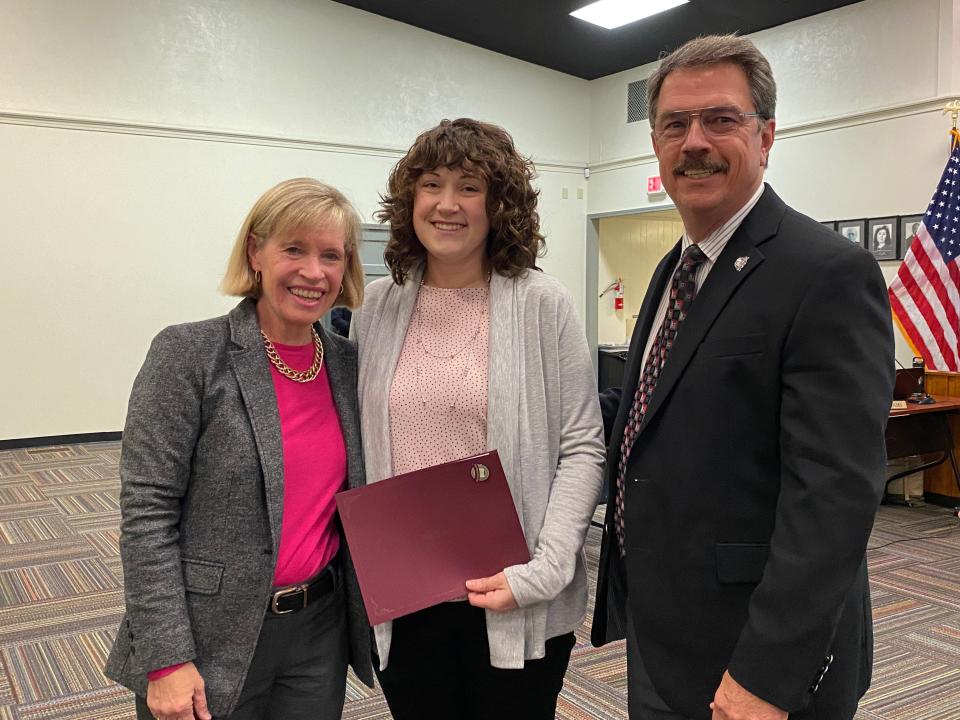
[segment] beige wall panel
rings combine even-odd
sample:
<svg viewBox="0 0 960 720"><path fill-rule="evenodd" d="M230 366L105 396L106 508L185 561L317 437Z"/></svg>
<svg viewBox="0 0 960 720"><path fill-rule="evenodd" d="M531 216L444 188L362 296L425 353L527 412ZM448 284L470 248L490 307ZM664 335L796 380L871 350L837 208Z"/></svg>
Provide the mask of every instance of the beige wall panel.
<svg viewBox="0 0 960 720"><path fill-rule="evenodd" d="M677 219L649 219L644 215L604 218L600 220L599 243L600 256L598 285L601 290L618 277L624 281L624 310L614 310L613 294L609 293L599 301L598 341L602 344L617 344L629 342L635 322L633 315L637 315L655 267L682 234L682 223ZM658 213L658 217L676 217L676 212Z"/></svg>

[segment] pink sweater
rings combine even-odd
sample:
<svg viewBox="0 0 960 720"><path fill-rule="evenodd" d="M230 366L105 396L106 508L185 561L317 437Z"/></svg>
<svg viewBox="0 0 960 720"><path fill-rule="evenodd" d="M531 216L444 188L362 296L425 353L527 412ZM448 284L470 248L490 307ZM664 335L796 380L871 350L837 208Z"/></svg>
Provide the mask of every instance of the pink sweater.
<svg viewBox="0 0 960 720"><path fill-rule="evenodd" d="M346 449L325 366L312 382L299 383L282 376L271 363L270 369L277 398L284 460L284 496L280 546L274 573L274 586L284 586L300 583L312 577L331 561L339 547L339 535L333 521L335 510L334 494L343 488L346 477ZM296 370L306 370L312 363L313 345L293 346L275 344L277 351L286 364ZM148 679L154 682L182 666L178 664L149 672Z"/></svg>
<svg viewBox="0 0 960 720"><path fill-rule="evenodd" d="M271 364L271 372L277 397L284 459L284 507L280 546L274 573L274 586L284 586L302 582L312 577L333 558L339 547L339 536L333 520L336 509L334 495L343 488L346 477L346 449L325 366L311 383L298 383L282 376ZM312 362L313 346L289 346L274 344L283 361L296 370L306 370Z"/></svg>

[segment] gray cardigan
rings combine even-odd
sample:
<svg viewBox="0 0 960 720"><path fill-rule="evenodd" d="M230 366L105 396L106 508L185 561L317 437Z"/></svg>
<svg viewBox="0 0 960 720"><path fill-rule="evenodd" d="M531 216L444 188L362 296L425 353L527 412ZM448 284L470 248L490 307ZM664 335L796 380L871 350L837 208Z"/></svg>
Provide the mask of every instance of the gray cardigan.
<svg viewBox="0 0 960 720"><path fill-rule="evenodd" d="M499 452L532 558L530 563L504 569L519 609L504 613L486 612L491 665L501 668L522 668L525 660L543 657L545 640L575 630L584 618L587 600L587 583L582 545L600 493L604 458L602 424L594 374L584 333L567 290L555 279L535 270L515 280L494 274L490 286L490 331L488 375L488 447ZM363 307L353 317L351 333L358 339L360 355L359 394L368 483L392 476L388 397L394 374L418 292L421 271L417 271L400 287L387 277L368 286ZM374 629L382 669L387 666L392 624L384 623Z"/></svg>
<svg viewBox="0 0 960 720"><path fill-rule="evenodd" d="M283 509L283 454L277 402L252 300L244 300L228 316L165 328L154 340L131 393L121 452L121 554L125 578L126 611L105 669L106 676L145 696L148 671L193 659L204 678L209 709L216 717L229 715L239 697L265 615L279 543ZM347 450L348 486L363 485L363 466L356 402L356 348L350 341L324 333L318 324L325 350L325 363ZM351 663L360 679L372 686L369 628L350 559L342 542L343 573L347 602Z"/></svg>

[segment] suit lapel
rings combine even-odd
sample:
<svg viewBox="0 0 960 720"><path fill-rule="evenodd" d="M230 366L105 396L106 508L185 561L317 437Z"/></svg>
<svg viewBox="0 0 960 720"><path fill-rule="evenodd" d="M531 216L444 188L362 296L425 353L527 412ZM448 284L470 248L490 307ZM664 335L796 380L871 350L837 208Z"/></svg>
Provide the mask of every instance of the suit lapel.
<svg viewBox="0 0 960 720"><path fill-rule="evenodd" d="M279 547L283 505L283 456L280 423L276 397L268 362L260 336L254 301L247 298L229 314L231 339L236 347L230 351L229 356L251 424L264 479L267 509L274 546Z"/></svg>
<svg viewBox="0 0 960 720"><path fill-rule="evenodd" d="M762 264L764 257L757 246L774 236L786 206L768 186L757 203L725 246L698 293L679 331L655 388L639 433L643 433L668 397L694 355L698 347L720 313L741 284Z"/></svg>

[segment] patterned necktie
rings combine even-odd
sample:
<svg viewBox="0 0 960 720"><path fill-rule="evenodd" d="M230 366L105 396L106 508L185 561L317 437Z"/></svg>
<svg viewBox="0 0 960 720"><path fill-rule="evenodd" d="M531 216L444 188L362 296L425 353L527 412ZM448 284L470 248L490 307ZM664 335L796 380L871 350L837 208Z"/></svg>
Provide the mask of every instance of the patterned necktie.
<svg viewBox="0 0 960 720"><path fill-rule="evenodd" d="M652 345L638 382L632 406L629 413L621 445L616 487L614 514L614 525L621 558L625 556L624 527L624 506L625 474L628 460L633 444L643 420L655 387L677 335L679 327L686 316L690 305L696 294L696 270L707 258L696 244L692 244L685 250L671 281L669 300L665 316Z"/></svg>

